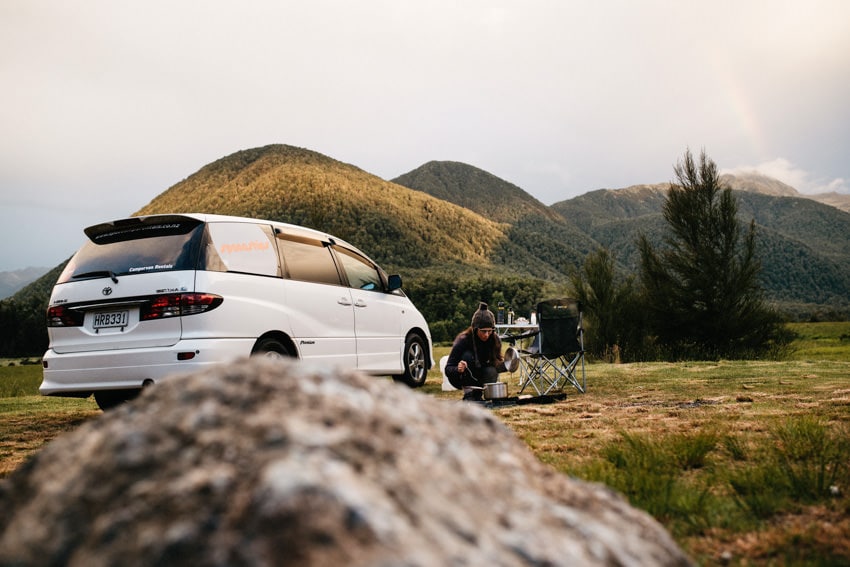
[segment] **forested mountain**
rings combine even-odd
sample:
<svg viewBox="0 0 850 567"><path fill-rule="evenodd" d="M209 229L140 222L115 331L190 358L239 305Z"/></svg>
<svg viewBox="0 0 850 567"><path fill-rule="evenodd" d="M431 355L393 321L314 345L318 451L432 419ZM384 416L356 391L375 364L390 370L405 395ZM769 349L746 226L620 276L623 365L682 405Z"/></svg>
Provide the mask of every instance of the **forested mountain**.
<svg viewBox="0 0 850 567"><path fill-rule="evenodd" d="M490 219L510 225L507 236L514 248L528 251L547 265L547 270L530 265L526 267L527 274L559 280L572 269L581 265L588 253L599 245L574 223L542 203L520 188L487 172L463 163L447 161L432 161L412 171L395 178L393 182L459 205ZM499 263L512 268L522 265L512 253L495 259Z"/></svg>
<svg viewBox="0 0 850 567"><path fill-rule="evenodd" d="M493 220L508 223L513 225L531 216L541 216L557 222L562 222L564 218L520 188L485 171L463 163L450 161L431 161L390 181L397 184L424 192L438 198L461 206Z"/></svg>
<svg viewBox="0 0 850 567"><path fill-rule="evenodd" d="M330 232L362 248L385 268L403 274L406 288L428 319L437 340L446 340L466 324L479 299L504 302L525 313L537 300L567 291L568 273L580 267L589 253L604 246L615 256L621 274L635 273L638 263L635 239L640 231L659 244L666 226L661 213L669 184L639 185L623 189L594 191L547 207L520 188L472 166L456 162L430 162L389 182L316 152L283 144L240 151L213 162L163 192L134 214L201 212L257 217L300 224ZM794 195L773 180L766 185L757 179L724 178L736 191L741 222L756 219L765 288L770 299L779 302L780 308L799 317L850 315L850 213ZM44 313L50 289L62 267L58 267L11 298L0 302L0 355L40 354L46 345Z"/></svg>
<svg viewBox="0 0 850 567"><path fill-rule="evenodd" d="M35 281L26 286L11 297L0 301L0 356L40 356L48 346L45 314L50 293L54 284L67 262L63 262Z"/></svg>
<svg viewBox="0 0 850 567"><path fill-rule="evenodd" d="M850 212L850 195L833 192L803 195L792 187L773 178L754 172L748 173L726 174L721 176L721 180L726 183L734 190L753 192L774 196L800 197L809 199L837 208L846 212Z"/></svg>
<svg viewBox="0 0 850 567"><path fill-rule="evenodd" d="M834 192L827 192L809 196L812 198L821 203L826 204L847 212L850 212L850 195L846 194L841 194Z"/></svg>
<svg viewBox="0 0 850 567"><path fill-rule="evenodd" d="M302 225L326 231L361 247L381 262L395 266L416 268L452 264L488 265L506 239L507 226L490 221L463 208L395 185L357 168L312 151L283 145L274 145L238 152L213 162L167 190L138 211L136 215L189 212L211 213L268 219ZM448 227L463 227L463 230L447 230Z"/></svg>
<svg viewBox="0 0 850 567"><path fill-rule="evenodd" d="M38 267L29 267L23 269L4 272L0 272L0 299L8 297L12 295L30 283L34 281L46 273L50 269Z"/></svg>
<svg viewBox="0 0 850 567"><path fill-rule="evenodd" d="M598 247L609 248L623 274L637 273L639 262L636 240L638 233L646 234L656 245L661 242L667 226L661 213L670 184L639 185L617 190L597 190L547 207L519 188L474 167L456 162L430 162L417 169L396 178L394 182L440 197L500 221L511 223L511 239L551 263L563 274L581 264L587 253ZM762 281L768 298L793 316L850 312L850 214L802 196L793 188L776 180L757 174L727 175L721 179L732 188L739 202L739 217L743 223L754 219L757 226L759 256L763 264Z"/></svg>
<svg viewBox="0 0 850 567"><path fill-rule="evenodd" d="M762 282L769 299L779 304L779 308L796 315L835 312L847 313L850 305L850 214L835 208L801 196L772 196L770 191L755 191L751 185L747 191L732 190L738 201L740 222L756 221L758 253L762 263ZM579 226L601 245L609 249L621 265L630 270L637 270L639 260L635 239L639 232L645 232L652 242L660 243L665 226L662 210L669 184L635 186L623 189L594 191L572 199L553 204L552 208L567 218L576 218ZM724 181L736 188L735 179L724 175Z"/></svg>

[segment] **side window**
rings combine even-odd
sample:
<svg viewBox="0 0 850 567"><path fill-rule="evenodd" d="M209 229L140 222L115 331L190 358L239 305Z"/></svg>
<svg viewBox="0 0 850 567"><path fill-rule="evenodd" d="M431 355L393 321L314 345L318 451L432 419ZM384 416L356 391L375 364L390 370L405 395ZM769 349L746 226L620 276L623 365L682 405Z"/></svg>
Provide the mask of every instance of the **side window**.
<svg viewBox="0 0 850 567"><path fill-rule="evenodd" d="M311 237L287 233L279 233L277 236L278 246L283 257L285 273L290 279L335 285L341 285L338 271L329 247L321 241Z"/></svg>
<svg viewBox="0 0 850 567"><path fill-rule="evenodd" d="M341 263L350 287L365 290L383 291L384 287L382 281L378 268L367 259L353 251L339 246L333 246Z"/></svg>
<svg viewBox="0 0 850 567"><path fill-rule="evenodd" d="M250 223L214 222L208 224L208 240L206 250L206 270L248 273L267 276L280 276L279 258L275 248L274 237L270 226Z"/></svg>

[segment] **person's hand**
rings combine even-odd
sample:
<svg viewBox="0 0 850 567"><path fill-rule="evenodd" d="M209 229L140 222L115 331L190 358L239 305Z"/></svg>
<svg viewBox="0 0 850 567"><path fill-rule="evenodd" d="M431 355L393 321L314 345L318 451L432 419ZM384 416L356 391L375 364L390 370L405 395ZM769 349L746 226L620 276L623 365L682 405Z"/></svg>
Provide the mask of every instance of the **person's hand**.
<svg viewBox="0 0 850 567"><path fill-rule="evenodd" d="M467 367L467 362L462 360L458 363L457 368L459 373L462 374L466 371Z"/></svg>

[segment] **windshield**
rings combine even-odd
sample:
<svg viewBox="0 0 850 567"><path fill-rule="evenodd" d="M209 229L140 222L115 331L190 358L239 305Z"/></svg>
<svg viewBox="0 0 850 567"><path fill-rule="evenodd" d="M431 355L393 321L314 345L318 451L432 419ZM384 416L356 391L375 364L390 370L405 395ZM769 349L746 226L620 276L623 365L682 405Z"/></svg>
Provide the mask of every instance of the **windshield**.
<svg viewBox="0 0 850 567"><path fill-rule="evenodd" d="M203 232L203 222L185 217L181 220L170 219L166 222L149 218L132 225L111 227L108 232L102 229L97 231L92 227L86 231L92 239L77 252L58 279L57 283L93 278L106 277L114 278L118 276L151 272L196 269Z"/></svg>

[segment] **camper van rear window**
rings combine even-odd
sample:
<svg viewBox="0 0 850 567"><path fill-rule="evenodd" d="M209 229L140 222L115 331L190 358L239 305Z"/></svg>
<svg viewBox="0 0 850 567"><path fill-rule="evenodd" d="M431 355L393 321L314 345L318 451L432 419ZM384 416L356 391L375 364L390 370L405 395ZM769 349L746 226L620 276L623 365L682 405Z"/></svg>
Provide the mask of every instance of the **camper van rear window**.
<svg viewBox="0 0 850 567"><path fill-rule="evenodd" d="M203 223L173 223L141 224L108 230L86 231L90 239L73 257L61 275L57 283L104 277L116 277L166 271L195 269L198 261L203 233ZM104 224L94 228L104 228Z"/></svg>

